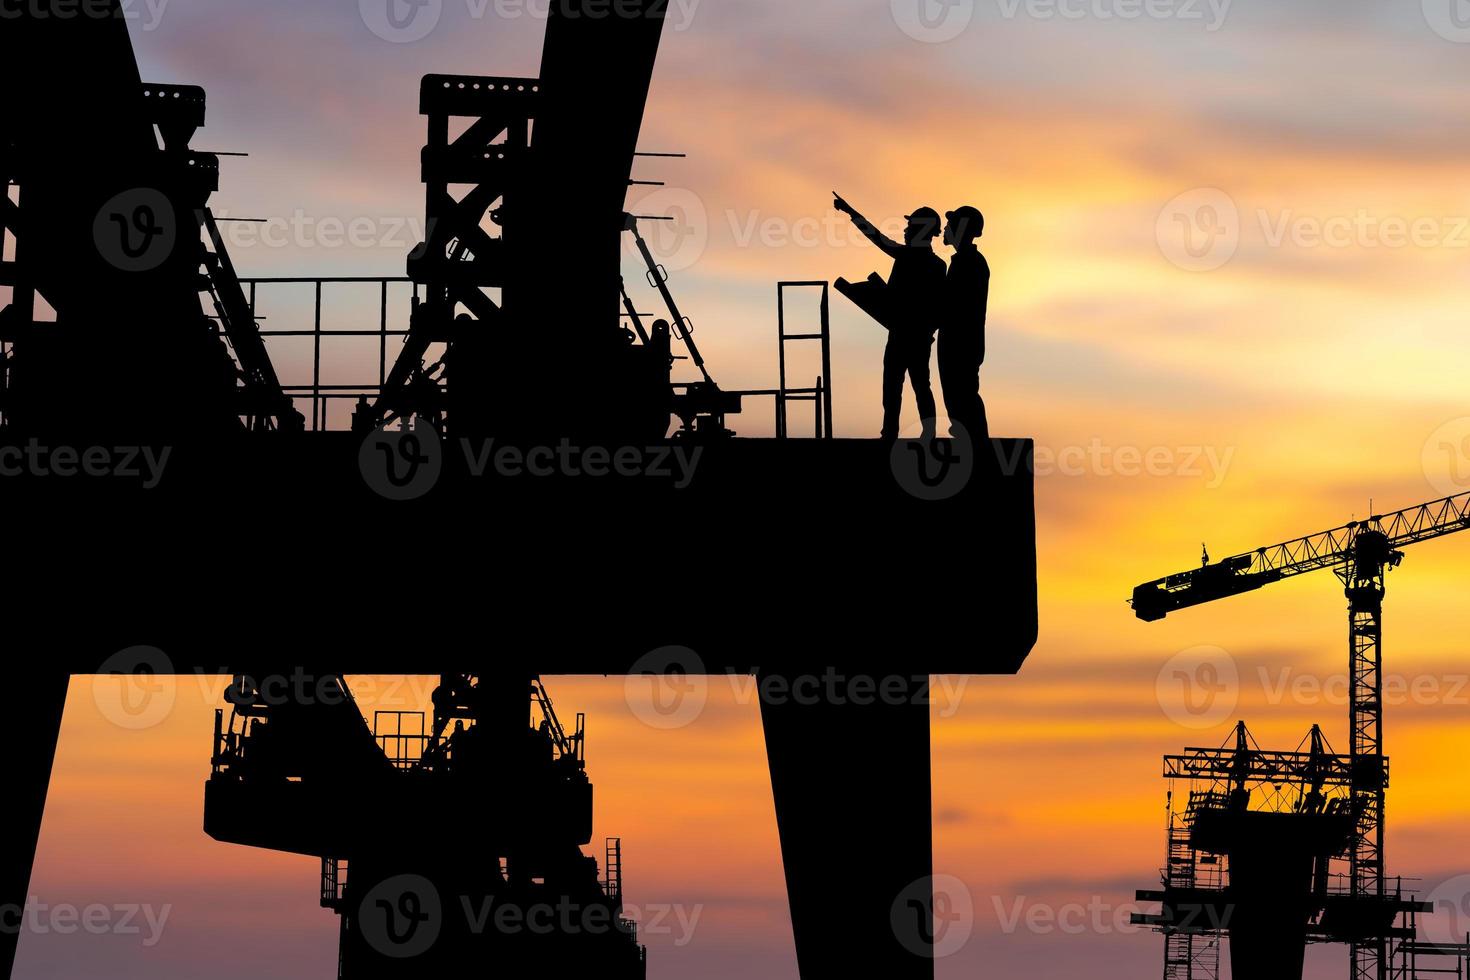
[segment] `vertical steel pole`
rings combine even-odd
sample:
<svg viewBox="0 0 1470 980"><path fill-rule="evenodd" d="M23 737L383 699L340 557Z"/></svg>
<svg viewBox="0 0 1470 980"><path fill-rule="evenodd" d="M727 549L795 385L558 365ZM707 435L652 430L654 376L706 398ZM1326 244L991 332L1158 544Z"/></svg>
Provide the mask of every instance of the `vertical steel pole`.
<svg viewBox="0 0 1470 980"><path fill-rule="evenodd" d="M830 289L828 283L822 282L822 293L820 310L822 357L822 390L819 395L824 404L825 429L823 437L829 439L833 438L833 419L832 378L830 332Z"/></svg>
<svg viewBox="0 0 1470 980"><path fill-rule="evenodd" d="M321 349L322 281L318 279L315 283L315 304L313 338L314 349L313 370L313 429L319 431L325 428L325 407L322 403L320 387Z"/></svg>

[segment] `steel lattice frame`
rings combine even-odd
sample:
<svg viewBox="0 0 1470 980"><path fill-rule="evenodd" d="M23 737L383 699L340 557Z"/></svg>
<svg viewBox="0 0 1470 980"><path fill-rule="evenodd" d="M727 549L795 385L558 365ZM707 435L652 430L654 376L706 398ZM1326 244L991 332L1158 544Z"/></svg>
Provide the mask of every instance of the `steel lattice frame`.
<svg viewBox="0 0 1470 980"><path fill-rule="evenodd" d="M1361 809L1354 846L1350 859L1350 881L1353 896L1385 897L1384 812L1387 782L1383 762L1382 705L1382 600L1385 593L1386 564L1376 563L1366 566L1350 561L1339 574L1344 581L1350 604L1350 748L1353 770L1352 792ZM1387 975L1386 943L1379 939L1351 944L1351 980L1383 980Z"/></svg>

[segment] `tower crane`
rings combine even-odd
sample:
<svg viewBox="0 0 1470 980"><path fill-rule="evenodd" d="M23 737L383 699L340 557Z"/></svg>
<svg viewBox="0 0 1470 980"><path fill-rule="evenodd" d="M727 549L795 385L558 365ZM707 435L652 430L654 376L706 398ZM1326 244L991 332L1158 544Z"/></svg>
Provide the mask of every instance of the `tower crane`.
<svg viewBox="0 0 1470 980"><path fill-rule="evenodd" d="M1237 555L1136 586L1131 602L1137 618L1150 622L1161 620L1170 612L1259 589L1272 583L1318 570L1333 569L1345 586L1349 617L1349 721L1352 794L1360 815L1350 859L1351 897L1369 919L1369 909L1386 901L1384 858L1384 810L1386 779L1382 738L1382 609L1387 573L1403 561L1403 547L1470 528L1470 493L1464 493ZM1386 938L1367 929L1352 945L1352 980L1384 980L1387 974Z"/></svg>

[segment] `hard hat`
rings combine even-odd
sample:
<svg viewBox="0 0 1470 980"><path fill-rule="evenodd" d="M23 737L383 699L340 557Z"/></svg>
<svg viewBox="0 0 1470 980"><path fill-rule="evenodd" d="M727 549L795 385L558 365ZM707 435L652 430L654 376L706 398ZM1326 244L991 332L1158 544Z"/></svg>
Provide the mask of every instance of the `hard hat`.
<svg viewBox="0 0 1470 980"><path fill-rule="evenodd" d="M932 223L937 229L939 222L939 214L935 209L926 206L918 208L911 214L905 216L905 220L913 224Z"/></svg>
<svg viewBox="0 0 1470 980"><path fill-rule="evenodd" d="M984 217L979 210L971 206L963 206L952 211L946 213L946 219L964 232L973 232L977 237L983 233L984 225Z"/></svg>

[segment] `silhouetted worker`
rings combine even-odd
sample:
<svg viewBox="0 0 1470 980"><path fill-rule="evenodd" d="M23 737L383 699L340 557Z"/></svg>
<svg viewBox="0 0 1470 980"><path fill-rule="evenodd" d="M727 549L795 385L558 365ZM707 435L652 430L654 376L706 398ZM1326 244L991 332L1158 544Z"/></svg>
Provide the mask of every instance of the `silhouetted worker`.
<svg viewBox="0 0 1470 980"><path fill-rule="evenodd" d="M934 434L936 408L930 381L930 360L945 276L943 260L933 251L932 241L939 234L940 218L933 208L921 207L908 216L902 245L884 235L838 195L833 206L847 214L865 237L895 260L888 282L889 336L883 360L882 399L884 412L882 438L889 441L898 437L904 376L908 375L922 423L922 437L929 440Z"/></svg>
<svg viewBox="0 0 1470 980"><path fill-rule="evenodd" d="M945 406L951 421L960 423L970 438L977 442L989 439L985 407L979 392L979 370L985 355L985 331L990 273L988 263L974 243L983 234L984 218L975 207L965 206L947 213L943 242L955 249L947 274L944 305L938 330L938 368Z"/></svg>

